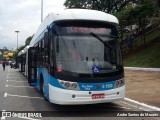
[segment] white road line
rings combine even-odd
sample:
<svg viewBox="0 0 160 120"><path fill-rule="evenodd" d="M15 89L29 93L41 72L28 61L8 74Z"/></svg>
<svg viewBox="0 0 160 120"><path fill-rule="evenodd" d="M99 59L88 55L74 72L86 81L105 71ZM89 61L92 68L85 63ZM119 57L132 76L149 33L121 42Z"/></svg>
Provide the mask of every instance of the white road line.
<svg viewBox="0 0 160 120"><path fill-rule="evenodd" d="M7 93L4 93L4 97L7 97Z"/></svg>
<svg viewBox="0 0 160 120"><path fill-rule="evenodd" d="M160 72L160 68L148 68L134 67L124 67L125 70L140 71L147 71L156 72Z"/></svg>
<svg viewBox="0 0 160 120"><path fill-rule="evenodd" d="M11 77L7 76L7 78L27 78L23 76L15 77Z"/></svg>
<svg viewBox="0 0 160 120"><path fill-rule="evenodd" d="M36 87L28 86L20 86L8 85L6 83L6 87L12 87L23 88L23 87L30 88L34 88Z"/></svg>
<svg viewBox="0 0 160 120"><path fill-rule="evenodd" d="M26 96L18 95L14 95L6 93L4 95L6 98L7 96L16 97L28 98L35 99L45 99L42 97L36 97Z"/></svg>
<svg viewBox="0 0 160 120"><path fill-rule="evenodd" d="M123 102L122 100L121 102L125 104L129 105L135 108L145 111L160 111L160 108L154 106L148 105L144 103L139 102L128 98L124 98Z"/></svg>
<svg viewBox="0 0 160 120"><path fill-rule="evenodd" d="M14 82L28 82L28 81L16 80L7 80L7 82L13 81Z"/></svg>

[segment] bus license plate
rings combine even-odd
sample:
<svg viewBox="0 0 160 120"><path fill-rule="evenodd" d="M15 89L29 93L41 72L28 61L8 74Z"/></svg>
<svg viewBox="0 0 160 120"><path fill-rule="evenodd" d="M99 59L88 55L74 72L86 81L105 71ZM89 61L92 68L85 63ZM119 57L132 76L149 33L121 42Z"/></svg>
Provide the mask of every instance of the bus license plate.
<svg viewBox="0 0 160 120"><path fill-rule="evenodd" d="M105 96L102 92L101 94L92 94L92 99L96 99L105 98Z"/></svg>

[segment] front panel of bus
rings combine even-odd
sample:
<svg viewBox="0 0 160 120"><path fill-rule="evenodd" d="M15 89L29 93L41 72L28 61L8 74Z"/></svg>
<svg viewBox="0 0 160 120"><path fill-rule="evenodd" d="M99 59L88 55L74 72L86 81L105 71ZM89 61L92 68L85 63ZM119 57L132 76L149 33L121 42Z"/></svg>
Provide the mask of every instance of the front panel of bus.
<svg viewBox="0 0 160 120"><path fill-rule="evenodd" d="M51 68L50 74L58 80L58 84L60 84L55 87L66 90L85 91L90 91L87 93L92 94L92 91L97 91L112 90L124 86L124 72L123 68L120 48L118 40L117 26L111 23L92 21L56 21L52 26L52 32L50 46L50 64ZM99 97L104 97L103 94L98 94ZM53 84L55 83L51 81L52 86L57 84ZM116 92L117 96L120 92ZM98 96L96 94L93 98ZM73 95L72 97L74 97L74 93Z"/></svg>

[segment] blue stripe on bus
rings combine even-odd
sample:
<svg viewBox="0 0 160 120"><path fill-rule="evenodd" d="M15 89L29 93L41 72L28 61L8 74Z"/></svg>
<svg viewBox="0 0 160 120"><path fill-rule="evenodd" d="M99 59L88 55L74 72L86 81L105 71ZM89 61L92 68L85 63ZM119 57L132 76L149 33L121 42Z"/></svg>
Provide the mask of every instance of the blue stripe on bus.
<svg viewBox="0 0 160 120"><path fill-rule="evenodd" d="M80 90L85 91L96 91L107 90L114 89L115 85L115 81L111 81L111 82L95 83L78 83L78 85L80 89Z"/></svg>
<svg viewBox="0 0 160 120"><path fill-rule="evenodd" d="M31 83L31 86L37 86L37 82L35 83Z"/></svg>
<svg viewBox="0 0 160 120"><path fill-rule="evenodd" d="M110 90L115 88L115 86L116 80L113 81L100 83L84 83L78 82L78 85L81 91L95 91ZM65 88L59 84L58 80L54 77L49 74L44 68L38 68L38 76L41 76L40 75L41 72L43 74L44 80L44 94L48 95L49 94L49 90L48 86L49 84L55 87L63 89L67 89ZM37 88L40 89L40 77L39 77L38 77L37 84Z"/></svg>

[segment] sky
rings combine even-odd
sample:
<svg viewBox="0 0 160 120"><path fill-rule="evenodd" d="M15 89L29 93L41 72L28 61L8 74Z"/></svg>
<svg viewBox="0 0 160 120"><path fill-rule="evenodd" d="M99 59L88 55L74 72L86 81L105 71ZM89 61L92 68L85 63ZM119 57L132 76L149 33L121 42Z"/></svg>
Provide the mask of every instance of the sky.
<svg viewBox="0 0 160 120"><path fill-rule="evenodd" d="M25 40L30 36L31 36L36 33L36 32L38 28L41 23L41 0L0 0L0 48L1 50L4 46L6 47L10 50L15 50L17 47L17 33L14 31L20 31L18 34L18 47L19 47L25 44ZM65 1L66 0L43 0L43 18L45 18L48 14L49 13L59 9L57 10L66 8L63 5Z"/></svg>

